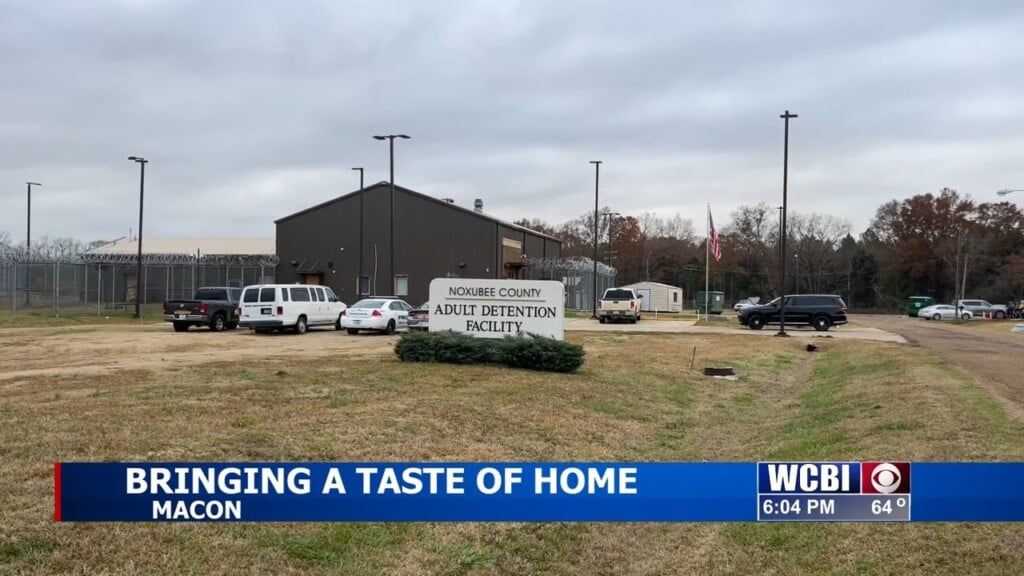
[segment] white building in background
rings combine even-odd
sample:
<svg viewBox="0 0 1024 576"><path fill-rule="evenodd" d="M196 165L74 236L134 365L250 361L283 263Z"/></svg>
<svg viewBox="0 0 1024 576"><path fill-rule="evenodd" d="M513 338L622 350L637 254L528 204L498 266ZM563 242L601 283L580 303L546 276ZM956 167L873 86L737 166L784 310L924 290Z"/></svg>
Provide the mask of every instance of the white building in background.
<svg viewBox="0 0 1024 576"><path fill-rule="evenodd" d="M657 312L680 313L683 308L683 292L681 288L657 282L644 281L622 286L626 288L632 288L642 295L642 312Z"/></svg>

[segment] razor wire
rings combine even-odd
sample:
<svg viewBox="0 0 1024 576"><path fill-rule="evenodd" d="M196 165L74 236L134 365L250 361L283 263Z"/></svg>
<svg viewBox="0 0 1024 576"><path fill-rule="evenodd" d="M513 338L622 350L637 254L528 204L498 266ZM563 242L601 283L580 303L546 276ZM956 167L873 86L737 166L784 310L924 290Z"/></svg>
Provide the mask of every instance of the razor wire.
<svg viewBox="0 0 1024 576"><path fill-rule="evenodd" d="M565 289L565 305L567 309L578 310L587 310L595 306L597 298L607 289L615 286L616 268L597 262L597 277L594 276L595 261L587 257L531 258L524 259L525 266L525 280L552 280L562 282Z"/></svg>
<svg viewBox="0 0 1024 576"><path fill-rule="evenodd" d="M249 267L273 267L278 265L279 261L278 256L273 254L255 255L227 254L207 254L201 255L177 253L144 253L142 259L143 265L161 266L176 265L233 265ZM138 263L138 254L120 254L87 253L80 256L82 262L88 264L114 265L119 264L125 265Z"/></svg>
<svg viewBox="0 0 1024 576"><path fill-rule="evenodd" d="M120 309L125 302L133 302L136 294L140 295L144 304L175 298L189 298L200 285L225 285L232 286L263 282L274 277L280 259L275 254L207 254L155 253L143 254L141 274L137 274L138 255L128 253L26 254L23 249L0 245L0 307L13 313L51 309L56 316L68 311L80 314L86 307L93 312Z"/></svg>
<svg viewBox="0 0 1024 576"><path fill-rule="evenodd" d="M527 267L538 271L551 272L574 272L583 273L588 272L593 273L594 267L594 260L587 257L540 258L534 258L528 257L524 259ZM599 276L608 276L615 277L617 273L616 268L612 267L598 261L597 266L597 272Z"/></svg>
<svg viewBox="0 0 1024 576"><path fill-rule="evenodd" d="M0 245L0 264L10 265L43 264L125 265L137 264L139 260L138 253L108 253L86 252L74 254L48 255L26 255L23 249L19 249L6 245ZM142 264L149 266L188 265L232 265L248 267L276 267L279 263L279 257L275 254L206 254L172 253L143 253Z"/></svg>

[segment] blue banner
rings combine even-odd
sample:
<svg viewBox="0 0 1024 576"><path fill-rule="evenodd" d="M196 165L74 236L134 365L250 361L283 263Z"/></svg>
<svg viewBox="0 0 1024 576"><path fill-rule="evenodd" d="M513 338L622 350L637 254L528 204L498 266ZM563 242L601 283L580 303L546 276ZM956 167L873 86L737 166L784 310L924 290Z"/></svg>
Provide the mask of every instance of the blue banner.
<svg viewBox="0 0 1024 576"><path fill-rule="evenodd" d="M55 519L59 521L244 521L267 522L415 521L710 522L791 521L1024 521L1024 463L805 463L444 463L244 463L59 463L55 465Z"/></svg>

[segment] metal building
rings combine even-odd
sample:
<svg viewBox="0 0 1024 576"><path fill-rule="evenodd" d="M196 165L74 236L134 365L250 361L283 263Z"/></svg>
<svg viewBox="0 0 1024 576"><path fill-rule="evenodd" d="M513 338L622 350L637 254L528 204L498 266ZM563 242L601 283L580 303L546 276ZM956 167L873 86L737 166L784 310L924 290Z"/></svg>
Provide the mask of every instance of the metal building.
<svg viewBox="0 0 1024 576"><path fill-rule="evenodd" d="M645 281L635 283L623 286L625 288L633 288L642 296L641 305L642 311L649 312L664 312L681 313L683 308L683 292L682 288L662 283Z"/></svg>
<svg viewBox="0 0 1024 576"><path fill-rule="evenodd" d="M393 205L391 199L391 186L386 182L380 182L276 220L276 253L279 258L277 281L328 284L348 305L367 295L396 295L416 306L427 300L430 280L440 277L526 279L530 258L551 259L561 256L561 241L557 238L528 229L483 213L482 201L477 200L472 209L456 205L450 200L436 198L395 185Z"/></svg>

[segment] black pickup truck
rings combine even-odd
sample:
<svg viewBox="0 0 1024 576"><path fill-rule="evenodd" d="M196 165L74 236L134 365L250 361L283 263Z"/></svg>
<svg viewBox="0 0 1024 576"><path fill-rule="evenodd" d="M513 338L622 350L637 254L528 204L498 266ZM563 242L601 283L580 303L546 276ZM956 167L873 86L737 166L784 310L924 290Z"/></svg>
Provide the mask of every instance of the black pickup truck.
<svg viewBox="0 0 1024 576"><path fill-rule="evenodd" d="M208 326L211 331L220 331L226 329L235 329L238 324L237 310L241 293L241 288L219 287L204 287L197 290L193 300L173 300L164 302L164 321L172 322L175 331L180 332L187 331L190 326Z"/></svg>

